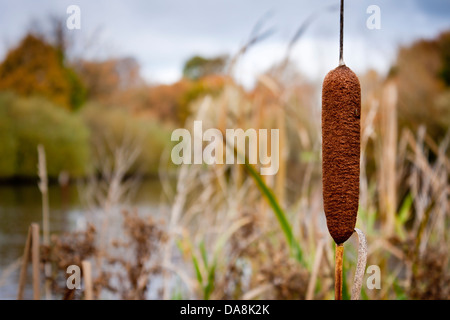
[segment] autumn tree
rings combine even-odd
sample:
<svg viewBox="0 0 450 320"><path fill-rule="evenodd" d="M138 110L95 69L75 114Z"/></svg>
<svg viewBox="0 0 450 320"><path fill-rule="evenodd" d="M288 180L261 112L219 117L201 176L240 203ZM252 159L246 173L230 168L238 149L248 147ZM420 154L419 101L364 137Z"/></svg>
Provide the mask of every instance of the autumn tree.
<svg viewBox="0 0 450 320"><path fill-rule="evenodd" d="M75 63L75 67L87 88L88 99L97 101L103 103L108 103L112 100L117 100L117 93L122 92L141 86L143 81L140 75L140 68L136 60L132 58L114 58L100 61L80 60Z"/></svg>
<svg viewBox="0 0 450 320"><path fill-rule="evenodd" d="M189 79L193 80L197 80L205 76L218 74L222 73L227 61L227 56L220 56L213 58L207 58L199 56L195 56L186 61L183 70L183 76Z"/></svg>
<svg viewBox="0 0 450 320"><path fill-rule="evenodd" d="M400 49L394 73L398 80L399 92L399 118L401 126L408 126L415 131L420 124L425 124L428 132L434 140L439 141L443 137L450 126L450 32L445 32L436 39L428 40L421 40L416 42L409 47L405 47Z"/></svg>
<svg viewBox="0 0 450 320"><path fill-rule="evenodd" d="M18 46L8 52L5 59L0 65L0 90L7 91L12 91L23 96L31 96L36 95L44 97L58 105L68 109L75 109L79 107L84 103L85 97L85 89L77 74L69 67L65 65L63 55L58 49L47 42L41 37L34 35L30 33L24 37Z"/></svg>

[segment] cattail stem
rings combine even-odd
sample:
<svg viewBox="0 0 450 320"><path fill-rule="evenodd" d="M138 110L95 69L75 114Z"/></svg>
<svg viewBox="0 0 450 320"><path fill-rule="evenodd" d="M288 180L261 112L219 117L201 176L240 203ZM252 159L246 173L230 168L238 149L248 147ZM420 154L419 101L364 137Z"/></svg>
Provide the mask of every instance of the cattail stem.
<svg viewBox="0 0 450 320"><path fill-rule="evenodd" d="M339 64L340 66L345 65L343 57L343 38L344 30L343 32L344 24L344 0L341 0L340 9L340 45Z"/></svg>
<svg viewBox="0 0 450 320"><path fill-rule="evenodd" d="M342 287L343 281L342 283L343 265L343 258L344 248L343 244L336 244L335 261L335 300L342 300Z"/></svg>

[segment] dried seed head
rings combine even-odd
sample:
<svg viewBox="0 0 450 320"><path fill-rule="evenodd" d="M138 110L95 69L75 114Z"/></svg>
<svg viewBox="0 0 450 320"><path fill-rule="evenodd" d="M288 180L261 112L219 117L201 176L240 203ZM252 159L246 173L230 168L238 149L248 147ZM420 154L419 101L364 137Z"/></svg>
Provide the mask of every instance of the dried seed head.
<svg viewBox="0 0 450 320"><path fill-rule="evenodd" d="M330 234L337 244L342 244L352 235L356 222L359 199L360 147L360 129L361 93L359 80L352 70L343 65L329 72L323 81L322 98L322 173L324 209Z"/></svg>

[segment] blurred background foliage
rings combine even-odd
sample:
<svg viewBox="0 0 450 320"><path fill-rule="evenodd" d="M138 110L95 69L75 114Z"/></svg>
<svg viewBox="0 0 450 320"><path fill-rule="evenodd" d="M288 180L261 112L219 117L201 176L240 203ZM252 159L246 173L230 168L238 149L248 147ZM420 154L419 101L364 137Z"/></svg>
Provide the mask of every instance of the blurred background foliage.
<svg viewBox="0 0 450 320"><path fill-rule="evenodd" d="M421 124L426 125L428 132L433 139L438 141L440 137L444 137L450 125L450 31L440 35L437 39L427 40L420 40L408 47L401 48L399 52L397 61L392 73L397 76L399 87L399 100L398 104L399 110L399 122L401 127L406 126L416 131Z"/></svg>
<svg viewBox="0 0 450 320"><path fill-rule="evenodd" d="M48 153L49 176L54 179L63 171L74 177L85 176L92 173L95 154L99 137L110 139L110 143L118 145L125 133L140 143L140 155L129 173L137 172L155 176L163 149L171 144L170 133L175 126L182 126L191 113L189 105L196 99L207 94L219 93L226 79L215 74L223 67L224 57L210 60L197 57L188 61L185 68L186 77L171 85L153 85L145 83L140 76L140 68L136 60L130 57L101 60L67 59L69 47L61 24L55 23L52 42L43 35L30 32L15 47L10 50L0 65L0 111L2 115L0 122L1 138L0 179L31 178L36 177L36 146L42 142Z"/></svg>
<svg viewBox="0 0 450 320"><path fill-rule="evenodd" d="M0 112L2 116L0 120L1 139L0 150L0 160L3 165L0 169L1 178L8 178L15 177L24 178L36 176L37 153L36 148L38 144L42 144L46 149L48 156L48 172L51 177L56 177L64 171L75 177L79 177L88 173L90 152L88 143L89 139L89 130L78 114L69 111L41 97L20 97L12 93L1 93L0 98Z"/></svg>
<svg viewBox="0 0 450 320"><path fill-rule="evenodd" d="M70 47L60 24L55 23L52 40L43 35L29 32L18 44L10 50L0 65L0 92L10 92L2 95L1 108L10 118L2 118L2 148L9 151L0 154L0 171L3 178L35 176L35 172L32 163L35 158L28 139L22 127L45 136L43 128L48 128L55 137L52 144L62 157L68 159L61 151L76 154L71 164L50 165L50 176L57 176L61 169L77 176L89 173L91 152L86 149L93 147L93 139L104 131L119 131L128 126L141 139L148 142L143 149L140 159L145 173L155 174L159 157L167 142L168 133L176 126L183 126L186 120L192 113L192 103L205 95L219 96L226 84L233 81L225 72L230 59L225 55L210 58L195 56L187 60L183 68L183 78L170 85L149 84L142 79L138 62L132 57L112 58L101 60L89 60L78 58L68 59ZM438 142L445 134L450 124L450 31L433 40L420 40L408 47L400 48L396 63L392 67L387 79L396 79L399 88L398 111L399 131L405 126L415 131L422 124L426 125L430 138ZM374 71L361 75L363 88L367 93L379 90L384 79ZM315 89L310 85L309 93L305 94L306 87L298 91L299 95L289 95L290 99L303 99L302 105L310 105L314 101ZM304 120L308 117L301 117L304 127L308 132L301 135L303 144L313 143L305 138L315 136L316 129L313 122ZM270 90L263 86L258 85L247 95L264 97L262 103L270 103ZM284 82L297 81L298 74L283 72ZM23 111L27 116L20 121L13 116ZM275 65L267 74L276 75L278 69ZM69 144L69 133L71 127L74 133ZM293 162L297 160L299 155L291 154ZM34 118L33 123L24 123ZM40 142L36 135L34 142ZM289 66L286 70L296 68Z"/></svg>
<svg viewBox="0 0 450 320"><path fill-rule="evenodd" d="M124 199L127 178L173 174L177 186L172 190L167 178L159 181L170 204L166 219L167 225L134 218L128 221L135 229L136 261L123 261L134 288L129 294L144 298L148 286L136 287L136 283L147 281L156 272L164 289L158 297L168 299L177 296L190 298L245 299L264 298L269 299L328 298L332 297L333 252L323 219L321 180L320 86L306 79L289 59L275 64L258 78L253 89L244 89L233 79L235 63L256 40L265 37L256 35L235 57L222 56L210 57L195 56L187 60L183 68L183 77L172 84L156 84L143 81L139 63L132 57L108 57L100 61L74 56L62 26L56 23L51 37L31 31L9 51L0 65L0 180L37 179L37 145L43 144L47 157L48 176L56 180L63 172L73 178L99 178L86 189L93 199L87 206L103 213L97 223L99 261L111 253L114 235L124 235L123 227L107 223L117 220L114 211ZM359 75L362 89L361 183L358 225L366 234L370 244L369 263L381 266L384 290L377 291L363 290L363 297L373 299L440 299L449 297L450 279L448 269L448 190L450 106L450 31L433 39L421 40L399 49L397 58L388 75L384 76L373 70ZM193 120L204 120L205 125L223 130L230 128L276 128L280 130L280 167L276 176L260 177L254 168L230 165L204 166L174 166L170 163L171 133L176 127L191 129ZM356 261L356 251L349 247L344 268L348 280ZM108 272L98 262L98 287L108 290ZM158 256L155 268L145 269L149 251ZM69 248L76 256L78 248ZM347 293L349 280L343 285Z"/></svg>
<svg viewBox="0 0 450 320"><path fill-rule="evenodd" d="M221 56L213 58L207 58L199 56L195 56L186 61L183 70L183 75L187 78L193 80L197 80L208 75L219 74L223 73L228 60L228 56Z"/></svg>
<svg viewBox="0 0 450 320"><path fill-rule="evenodd" d="M50 101L67 109L77 109L85 102L85 88L75 71L65 64L63 53L57 48L48 43L44 39L32 34L27 34L17 47L9 51L5 59L0 66L0 90L12 90L20 95L25 96L39 95L46 98Z"/></svg>

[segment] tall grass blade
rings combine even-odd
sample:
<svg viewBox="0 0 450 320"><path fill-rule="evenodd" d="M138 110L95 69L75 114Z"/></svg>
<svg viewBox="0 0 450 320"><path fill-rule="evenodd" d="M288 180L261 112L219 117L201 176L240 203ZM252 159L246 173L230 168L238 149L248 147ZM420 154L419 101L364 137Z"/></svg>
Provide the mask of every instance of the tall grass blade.
<svg viewBox="0 0 450 320"><path fill-rule="evenodd" d="M284 211L279 204L273 192L262 179L253 166L246 161L245 163L245 167L249 173L253 178L257 184L262 194L267 201L271 207L278 221L288 243L296 258L302 265L307 266L303 258L303 253L300 246L296 240L293 234L292 227L290 224Z"/></svg>

